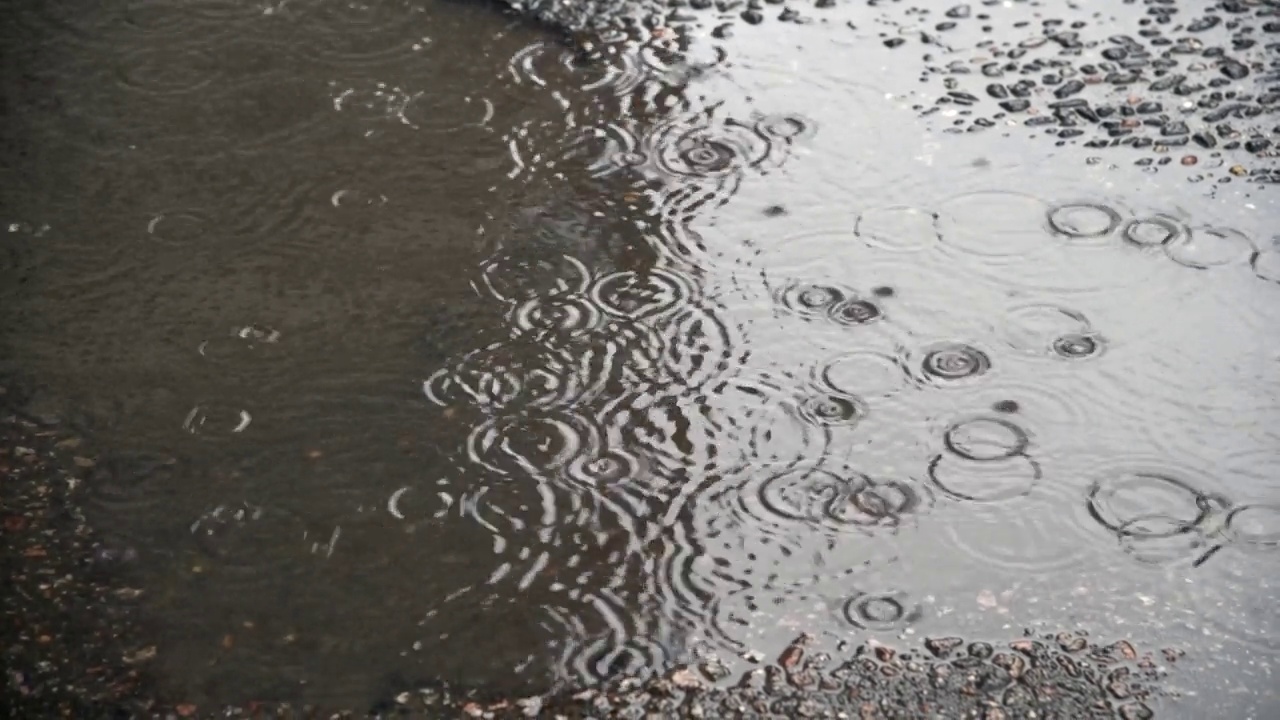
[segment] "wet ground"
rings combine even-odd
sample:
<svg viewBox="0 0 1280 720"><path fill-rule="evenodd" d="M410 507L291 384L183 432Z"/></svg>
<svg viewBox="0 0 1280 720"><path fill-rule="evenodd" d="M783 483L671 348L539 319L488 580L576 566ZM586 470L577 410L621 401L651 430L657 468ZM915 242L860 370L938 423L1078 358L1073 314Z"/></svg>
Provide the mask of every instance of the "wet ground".
<svg viewBox="0 0 1280 720"><path fill-rule="evenodd" d="M1280 443L1280 272L1274 169L1277 22L1274 5L983 3L927 10L900 3L699 3L672 8L538 3L515 16L495 4L436 1L159 2L17 4L5 32L0 371L10 377L5 527L14 577L64 577L65 608L13 593L6 618L10 692L32 708L164 707L185 716L223 707L397 708L470 714L922 716L942 708L979 717L1080 716L1257 717L1274 716Z"/></svg>

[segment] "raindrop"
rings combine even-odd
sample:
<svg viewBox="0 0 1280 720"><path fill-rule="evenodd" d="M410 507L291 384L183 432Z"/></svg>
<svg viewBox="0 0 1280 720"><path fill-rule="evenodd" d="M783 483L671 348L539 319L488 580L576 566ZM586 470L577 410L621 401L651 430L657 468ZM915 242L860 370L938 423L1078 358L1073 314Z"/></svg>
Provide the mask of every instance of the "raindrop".
<svg viewBox="0 0 1280 720"><path fill-rule="evenodd" d="M801 116L789 114L774 114L765 116L756 121L755 126L756 132L766 139L773 139L791 141L803 137L809 137L816 131L811 122Z"/></svg>
<svg viewBox="0 0 1280 720"><path fill-rule="evenodd" d="M911 602L906 594L901 592L887 592L870 594L862 593L855 595L846 602L843 609L843 615L848 622L861 629L876 631L888 631L901 629L919 620L923 616L919 606Z"/></svg>
<svg viewBox="0 0 1280 720"><path fill-rule="evenodd" d="M1121 215L1115 210L1105 205L1095 204L1067 204L1052 209L1047 215L1050 226L1059 233L1074 238L1095 238L1108 235L1120 226Z"/></svg>
<svg viewBox="0 0 1280 720"><path fill-rule="evenodd" d="M1244 234L1234 229L1210 227L1197 227L1163 246L1166 254L1177 263L1195 269L1204 269L1244 261L1252 257L1255 250L1252 240Z"/></svg>
<svg viewBox="0 0 1280 720"><path fill-rule="evenodd" d="M866 485L846 498L839 498L829 506L829 514L838 524L865 527L883 526L896 527L901 523L905 516L916 513L925 500L913 486L895 480L870 480Z"/></svg>
<svg viewBox="0 0 1280 720"><path fill-rule="evenodd" d="M944 442L948 450L962 458L977 461L987 461L1002 460L1025 452L1029 444L1029 437L1021 427L1005 419L980 417L957 423L946 431Z"/></svg>
<svg viewBox="0 0 1280 720"><path fill-rule="evenodd" d="M757 498L761 506L771 514L786 520L816 522L829 515L833 509L852 498L861 490L868 486L871 480L859 473L847 473L837 474L828 470L800 467L769 476L757 488Z"/></svg>
<svg viewBox="0 0 1280 720"><path fill-rule="evenodd" d="M639 462L631 455L618 451L608 451L590 455L582 455L574 458L568 467L569 477L589 488L598 489L619 483L629 478L635 477Z"/></svg>
<svg viewBox="0 0 1280 720"><path fill-rule="evenodd" d="M468 438L467 451L472 461L500 475L535 476L560 468L590 448L597 447L598 431L583 418L565 414L552 413L541 416L518 416L494 418L475 428Z"/></svg>
<svg viewBox="0 0 1280 720"><path fill-rule="evenodd" d="M1012 454L999 459L976 461L953 455L938 455L931 462L928 469L929 478L947 494L958 499L985 503L1003 501L1025 495L1032 491L1042 476L1041 467L1036 461L1024 454Z"/></svg>

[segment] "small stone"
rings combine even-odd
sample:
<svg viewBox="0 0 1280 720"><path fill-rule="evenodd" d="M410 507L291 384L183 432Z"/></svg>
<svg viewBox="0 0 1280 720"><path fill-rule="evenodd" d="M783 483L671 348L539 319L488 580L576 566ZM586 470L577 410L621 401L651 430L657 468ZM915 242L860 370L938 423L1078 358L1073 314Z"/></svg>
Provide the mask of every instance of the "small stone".
<svg viewBox="0 0 1280 720"><path fill-rule="evenodd" d="M742 19L749 24L753 25L757 25L763 22L764 18L763 14L761 12L754 10L744 10L741 14Z"/></svg>
<svg viewBox="0 0 1280 720"><path fill-rule="evenodd" d="M1241 165L1234 165L1228 170L1231 174L1238 177L1243 176L1247 174L1247 170Z"/></svg>
<svg viewBox="0 0 1280 720"><path fill-rule="evenodd" d="M947 637L943 638L928 638L925 642L925 646L928 651L937 658L944 659L950 655L956 648L963 644L963 640L958 637Z"/></svg>
<svg viewBox="0 0 1280 720"><path fill-rule="evenodd" d="M1198 158L1194 155L1187 155L1182 157L1180 162L1184 166L1192 166L1198 164Z"/></svg>
<svg viewBox="0 0 1280 720"><path fill-rule="evenodd" d="M1000 107L1008 112L1014 113L1026 111L1030 106L1030 101L1024 98L1013 98L999 103Z"/></svg>
<svg viewBox="0 0 1280 720"><path fill-rule="evenodd" d="M891 38L884 41L884 46L891 49L899 47L905 44L906 40L903 38Z"/></svg>

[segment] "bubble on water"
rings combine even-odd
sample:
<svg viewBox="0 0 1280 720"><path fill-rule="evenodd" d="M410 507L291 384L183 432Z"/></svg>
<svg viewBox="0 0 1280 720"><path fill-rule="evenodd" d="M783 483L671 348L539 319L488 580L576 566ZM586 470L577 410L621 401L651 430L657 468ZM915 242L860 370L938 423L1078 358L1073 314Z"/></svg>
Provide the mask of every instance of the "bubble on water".
<svg viewBox="0 0 1280 720"><path fill-rule="evenodd" d="M908 595L902 592L884 592L880 593L860 593L850 598L843 606L843 616L851 624L860 629L885 632L903 629L919 620L922 616L922 611L919 605L911 601Z"/></svg>
<svg viewBox="0 0 1280 720"><path fill-rule="evenodd" d="M1120 213L1107 205L1082 203L1061 205L1050 210L1047 216L1050 227L1058 233L1073 238L1096 238L1108 235L1120 226L1122 219Z"/></svg>
<svg viewBox="0 0 1280 720"><path fill-rule="evenodd" d="M960 343L942 343L927 348L922 352L921 370L926 379L936 383L948 383L983 375L991 368L990 358L985 352L973 346Z"/></svg>
<svg viewBox="0 0 1280 720"><path fill-rule="evenodd" d="M966 420L953 425L946 431L944 439L947 450L962 458L977 461L988 461L1001 460L1024 453L1028 448L1030 440L1026 431L1016 424L1003 418L987 417L979 417Z"/></svg>
<svg viewBox="0 0 1280 720"><path fill-rule="evenodd" d="M1014 454L982 460L973 460L957 454L941 454L934 457L928 468L928 476L943 492L959 500L987 503L1005 501L1031 493L1042 477L1041 465L1026 454Z"/></svg>
<svg viewBox="0 0 1280 720"><path fill-rule="evenodd" d="M1181 265L1196 269L1205 269L1240 262L1244 262L1253 257L1255 250L1254 242L1246 235L1234 229L1202 226L1196 228L1164 245L1166 255Z"/></svg>

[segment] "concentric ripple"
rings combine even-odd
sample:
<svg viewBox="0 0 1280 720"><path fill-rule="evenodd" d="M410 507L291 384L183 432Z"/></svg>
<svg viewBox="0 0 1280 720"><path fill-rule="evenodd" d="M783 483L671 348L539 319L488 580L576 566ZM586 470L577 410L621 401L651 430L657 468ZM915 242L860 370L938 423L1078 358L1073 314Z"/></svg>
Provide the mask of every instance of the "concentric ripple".
<svg viewBox="0 0 1280 720"><path fill-rule="evenodd" d="M939 344L928 347L921 352L920 370L925 380L936 385L942 385L981 376L991 369L991 362L987 353L980 349L971 345L952 342Z"/></svg>
<svg viewBox="0 0 1280 720"><path fill-rule="evenodd" d="M858 593L851 597L844 605L842 609L844 619L859 629L884 632L898 630L917 622L923 615L921 607L912 601L906 593L897 591L873 593Z"/></svg>
<svg viewBox="0 0 1280 720"><path fill-rule="evenodd" d="M1119 227L1122 221L1121 214L1107 205L1079 203L1060 205L1051 209L1047 215L1049 226L1056 232L1067 237L1079 239L1103 237L1112 233Z"/></svg>
<svg viewBox="0 0 1280 720"><path fill-rule="evenodd" d="M1188 233L1178 237L1163 245L1166 255L1179 264L1195 269L1204 269L1247 261L1252 258L1255 251L1255 244L1250 237L1236 230L1228 228L1202 226L1194 228Z"/></svg>
<svg viewBox="0 0 1280 720"><path fill-rule="evenodd" d="M850 298L837 303L831 307L828 314L831 319L840 324L847 325L863 325L880 320L883 316L883 312L880 306L873 302L864 299Z"/></svg>
<svg viewBox="0 0 1280 720"><path fill-rule="evenodd" d="M221 504L204 513L189 526L192 542L208 558L207 565L202 562L202 572L211 576L221 585L241 591L252 585L276 582L283 575L299 573L306 567L302 561L309 550L313 553L328 557L338 548L332 531L324 538L322 532L309 530L299 518L276 508L267 508L246 502ZM318 548L312 547L317 541L321 544Z"/></svg>

